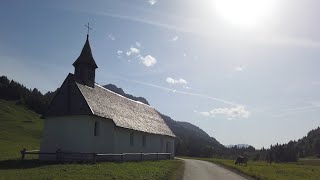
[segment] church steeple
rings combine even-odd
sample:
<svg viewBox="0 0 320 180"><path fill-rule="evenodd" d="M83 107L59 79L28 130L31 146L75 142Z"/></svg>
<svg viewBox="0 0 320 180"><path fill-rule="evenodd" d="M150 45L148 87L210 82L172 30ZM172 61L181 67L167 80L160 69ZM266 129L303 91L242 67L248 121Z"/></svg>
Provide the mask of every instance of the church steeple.
<svg viewBox="0 0 320 180"><path fill-rule="evenodd" d="M95 62L94 58L93 58L89 41L89 36L87 33L87 38L80 55L77 59L73 64L74 68L75 66L75 71L74 73L76 78L82 80L82 82L86 85L91 86L89 87L94 87L95 77L95 71L98 67Z"/></svg>

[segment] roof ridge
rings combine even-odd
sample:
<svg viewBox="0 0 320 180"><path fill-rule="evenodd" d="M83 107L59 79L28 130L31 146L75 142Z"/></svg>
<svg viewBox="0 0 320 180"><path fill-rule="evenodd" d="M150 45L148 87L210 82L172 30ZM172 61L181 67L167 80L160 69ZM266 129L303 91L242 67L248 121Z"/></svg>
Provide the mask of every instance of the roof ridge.
<svg viewBox="0 0 320 180"><path fill-rule="evenodd" d="M94 84L101 88L108 91L121 97L134 102L140 104L145 105L154 109L156 109L150 105L143 103L139 101L133 100L129 98L114 92L106 88L101 85L100 85L97 83Z"/></svg>

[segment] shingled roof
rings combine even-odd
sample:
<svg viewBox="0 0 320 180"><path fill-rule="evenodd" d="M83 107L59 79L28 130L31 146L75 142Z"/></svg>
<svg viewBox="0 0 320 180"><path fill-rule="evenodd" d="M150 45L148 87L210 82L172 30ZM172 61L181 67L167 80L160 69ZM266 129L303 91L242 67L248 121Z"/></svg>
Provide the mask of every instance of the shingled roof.
<svg viewBox="0 0 320 180"><path fill-rule="evenodd" d="M93 114L100 117L112 119L116 126L129 129L155 134L165 135L175 137L175 136L156 110L150 106L137 101L132 100L115 93L97 84L96 83L94 88L89 87L80 83L76 82L76 84L90 108Z"/></svg>

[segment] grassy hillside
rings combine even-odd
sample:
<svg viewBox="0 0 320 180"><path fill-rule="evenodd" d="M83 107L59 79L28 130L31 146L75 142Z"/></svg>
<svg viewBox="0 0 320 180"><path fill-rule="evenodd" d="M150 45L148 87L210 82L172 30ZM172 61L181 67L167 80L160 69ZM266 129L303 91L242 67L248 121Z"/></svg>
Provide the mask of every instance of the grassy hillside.
<svg viewBox="0 0 320 180"><path fill-rule="evenodd" d="M43 121L38 114L22 106L17 105L13 102L5 101L0 99L0 160L11 159L15 159L20 157L19 151L23 148L30 149L39 149L39 146Z"/></svg>
<svg viewBox="0 0 320 180"><path fill-rule="evenodd" d="M17 105L13 102L5 101L0 99L0 179L152 179L174 179L177 175L180 176L182 171L181 169L182 161L176 160L153 161L116 163L106 162L98 163L93 165L89 164L50 164L30 159L23 162L19 161L20 155L19 151L24 147L28 149L39 149L39 145L41 137L41 133L43 125L43 120L39 118L41 116L22 106Z"/></svg>

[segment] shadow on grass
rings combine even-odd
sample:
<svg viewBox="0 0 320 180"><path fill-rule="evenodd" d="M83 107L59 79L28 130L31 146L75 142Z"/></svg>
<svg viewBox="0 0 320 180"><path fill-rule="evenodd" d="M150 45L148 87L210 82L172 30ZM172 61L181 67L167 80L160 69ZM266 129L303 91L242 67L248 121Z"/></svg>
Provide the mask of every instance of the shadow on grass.
<svg viewBox="0 0 320 180"><path fill-rule="evenodd" d="M22 161L19 159L13 159L9 160L6 160L0 161L0 170L13 169L24 169L35 168L45 166L61 164L61 165L66 164L93 164L90 162L85 161L71 162L64 162L46 161L41 161L37 159L27 159Z"/></svg>
<svg viewBox="0 0 320 180"><path fill-rule="evenodd" d="M25 160L21 161L20 159L14 159L10 160L6 160L0 161L0 169L4 170L7 169L26 169L33 168L50 165L59 164L59 163L54 162L50 162L40 161L36 159Z"/></svg>

